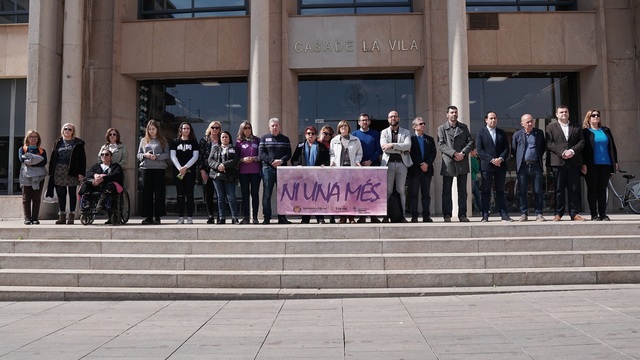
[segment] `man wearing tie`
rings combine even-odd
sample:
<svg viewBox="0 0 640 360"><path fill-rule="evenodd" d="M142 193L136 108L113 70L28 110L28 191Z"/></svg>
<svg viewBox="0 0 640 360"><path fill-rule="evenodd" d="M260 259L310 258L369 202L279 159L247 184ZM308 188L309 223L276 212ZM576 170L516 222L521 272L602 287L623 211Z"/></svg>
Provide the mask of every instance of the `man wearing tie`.
<svg viewBox="0 0 640 360"><path fill-rule="evenodd" d="M413 121L412 125L415 132L411 139L411 149L410 154L413 164L409 169L409 179L410 205L412 216L411 222L418 222L418 194L421 193L421 198L423 222L434 222L430 217L430 187L433 175L433 161L435 160L436 150L434 138L425 134L424 131L426 124L422 117L416 117Z"/></svg>
<svg viewBox="0 0 640 360"><path fill-rule="evenodd" d="M560 221L565 212L565 195L568 191L569 205L569 212L571 220L576 221L586 221L579 213L580 207L580 172L582 164L582 158L581 153L584 147L584 140L581 128L569 122L569 111L567 106L561 105L556 110L557 122L550 123L546 128L546 143L549 151L550 161L554 177L555 193L555 204L554 217L553 221Z"/></svg>
<svg viewBox="0 0 640 360"><path fill-rule="evenodd" d="M497 114L490 110L484 117L486 125L479 130L476 139L476 147L480 160L480 164L482 179L482 199L481 203L482 207L482 222L487 222L489 217L491 194L492 187L495 187L495 199L502 221L512 222L512 220L509 216L506 207L505 192L504 194L507 168L506 161L509 156L509 146L506 134L502 129L497 128Z"/></svg>
<svg viewBox="0 0 640 360"><path fill-rule="evenodd" d="M542 210L543 208L543 186L544 182L543 167L543 156L546 149L545 137L543 131L534 127L533 122L533 118L531 114L524 114L521 118L522 129L518 131L513 135L512 144L512 154L516 159L516 167L518 183L518 188L520 208L521 215L518 221L523 222L528 220L528 212L529 208L528 197L528 187L530 180L532 180L535 199L535 205L536 221L541 222L545 221Z"/></svg>

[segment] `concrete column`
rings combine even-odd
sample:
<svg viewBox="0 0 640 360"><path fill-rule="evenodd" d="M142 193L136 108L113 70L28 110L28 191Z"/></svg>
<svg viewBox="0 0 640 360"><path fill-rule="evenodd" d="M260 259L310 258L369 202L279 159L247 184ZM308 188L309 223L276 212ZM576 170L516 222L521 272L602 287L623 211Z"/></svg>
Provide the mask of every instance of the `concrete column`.
<svg viewBox="0 0 640 360"><path fill-rule="evenodd" d="M450 104L459 108L459 121L469 125L469 101L468 54L465 1L456 0L447 0L448 43L449 45L449 69L450 91ZM454 181L453 190L453 214L456 215L458 211L457 204L457 188ZM469 210L467 215L471 215L471 196L468 196L467 203L467 207ZM471 195L471 182L468 180L467 193Z"/></svg>
<svg viewBox="0 0 640 360"><path fill-rule="evenodd" d="M254 133L259 136L268 132L268 123L267 121L270 116L270 79L269 75L270 63L270 31L269 20L271 1L257 0L251 0L250 9L251 7L250 23L251 27L250 34L250 62L249 85L250 96L249 103L250 110L249 117L254 129Z"/></svg>
<svg viewBox="0 0 640 360"><path fill-rule="evenodd" d="M82 96L83 50L84 22L84 1L65 1L64 6L63 56L62 73L61 123L69 122L74 124L76 128L76 134L79 138L82 133Z"/></svg>

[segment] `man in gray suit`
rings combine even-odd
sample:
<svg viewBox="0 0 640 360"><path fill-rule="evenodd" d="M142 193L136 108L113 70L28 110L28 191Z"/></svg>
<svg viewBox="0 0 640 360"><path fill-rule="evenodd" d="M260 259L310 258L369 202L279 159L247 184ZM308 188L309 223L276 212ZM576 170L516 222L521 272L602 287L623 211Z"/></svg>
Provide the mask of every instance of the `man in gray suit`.
<svg viewBox="0 0 640 360"><path fill-rule="evenodd" d="M460 222L468 222L467 211L467 180L470 169L468 154L474 147L474 142L471 136L468 128L465 124L458 122L458 109L454 106L449 106L447 110L447 122L439 127L437 133L437 139L442 155L442 163L441 174L443 177L443 186L442 209L445 222L451 222L452 212L452 192L453 178L457 177L458 201L458 217Z"/></svg>
<svg viewBox="0 0 640 360"><path fill-rule="evenodd" d="M395 188L400 196L403 215L406 207L406 202L405 185L408 169L413 164L410 156L411 142L411 134L408 129L399 128L399 117L397 111L391 111L388 115L388 121L390 126L382 131L380 137L380 142L383 153L381 166L388 166L387 179L387 199L389 199L393 192L395 181ZM388 217L384 217L383 222L389 222ZM408 222L403 216L400 222Z"/></svg>

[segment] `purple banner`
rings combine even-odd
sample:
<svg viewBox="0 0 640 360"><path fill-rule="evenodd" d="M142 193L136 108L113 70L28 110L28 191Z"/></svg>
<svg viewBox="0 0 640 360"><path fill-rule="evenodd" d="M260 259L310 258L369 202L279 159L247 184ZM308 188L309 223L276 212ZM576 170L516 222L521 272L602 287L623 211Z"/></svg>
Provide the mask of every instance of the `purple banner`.
<svg viewBox="0 0 640 360"><path fill-rule="evenodd" d="M386 185L387 167L290 167L278 167L277 174L277 213L281 215L386 215L387 210Z"/></svg>

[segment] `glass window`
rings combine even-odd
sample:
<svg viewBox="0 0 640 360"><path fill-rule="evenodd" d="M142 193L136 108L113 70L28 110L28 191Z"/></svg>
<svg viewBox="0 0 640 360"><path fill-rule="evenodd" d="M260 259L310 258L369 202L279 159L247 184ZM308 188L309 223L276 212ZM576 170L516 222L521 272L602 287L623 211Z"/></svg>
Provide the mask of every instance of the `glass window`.
<svg viewBox="0 0 640 360"><path fill-rule="evenodd" d="M8 195L21 193L18 179L19 175L20 163L18 159L18 149L23 143L25 132L26 92L26 79L4 79L0 81L0 195Z"/></svg>
<svg viewBox="0 0 640 360"><path fill-rule="evenodd" d="M518 11L527 12L554 11L566 11L577 10L577 0L468 0L466 3L467 12L514 12Z"/></svg>
<svg viewBox="0 0 640 360"><path fill-rule="evenodd" d="M412 10L412 0L299 0L299 14L303 15L320 14L355 14L388 13L410 13Z"/></svg>
<svg viewBox="0 0 640 360"><path fill-rule="evenodd" d="M142 0L139 18L144 19L175 18L208 17L237 16L248 14L248 0Z"/></svg>
<svg viewBox="0 0 640 360"><path fill-rule="evenodd" d="M29 0L0 0L0 24L24 23L28 23L29 4Z"/></svg>
<svg viewBox="0 0 640 360"><path fill-rule="evenodd" d="M373 118L372 127L380 130L388 127L387 118L388 111L397 110L401 118L401 127L410 128L410 123L415 116L414 83L413 74L397 74L399 75L377 76L303 76L299 78L298 89L299 101L298 105L299 121L298 129L303 129L310 124L319 127L328 124L335 128L338 122L342 120L353 121L352 128L357 128L356 120L359 113L367 113Z"/></svg>

